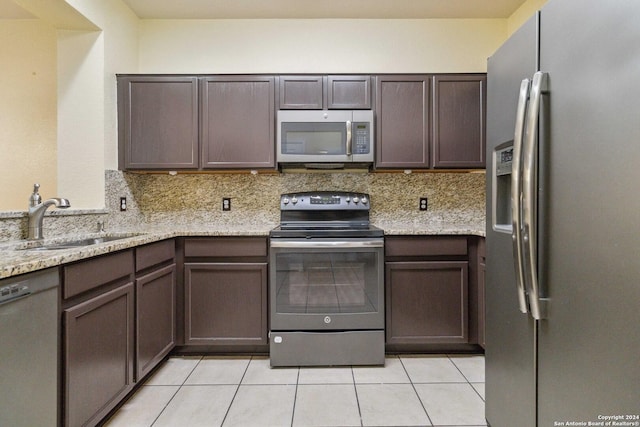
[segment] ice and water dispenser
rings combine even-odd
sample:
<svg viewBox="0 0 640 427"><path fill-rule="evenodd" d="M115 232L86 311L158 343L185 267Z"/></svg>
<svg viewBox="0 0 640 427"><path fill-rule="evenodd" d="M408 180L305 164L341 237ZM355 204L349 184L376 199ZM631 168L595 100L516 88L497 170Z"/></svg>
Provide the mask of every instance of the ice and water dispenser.
<svg viewBox="0 0 640 427"><path fill-rule="evenodd" d="M499 145L494 149L493 156L493 166L492 189L493 211L494 213L492 226L495 231L507 233L511 234L512 230L511 190L512 167L513 157L513 140Z"/></svg>

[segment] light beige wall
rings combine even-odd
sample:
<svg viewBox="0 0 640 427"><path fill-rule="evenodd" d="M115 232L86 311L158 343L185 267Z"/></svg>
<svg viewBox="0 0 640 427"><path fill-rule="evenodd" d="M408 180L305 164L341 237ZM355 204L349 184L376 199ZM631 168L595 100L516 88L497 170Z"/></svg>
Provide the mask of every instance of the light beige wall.
<svg viewBox="0 0 640 427"><path fill-rule="evenodd" d="M528 0L510 16L507 21L507 31L508 35L512 34L537 11L541 9L543 5L548 1L546 0Z"/></svg>
<svg viewBox="0 0 640 427"><path fill-rule="evenodd" d="M121 1L97 2L78 0L69 0L70 5L98 27L101 31L60 31L58 40L59 58L58 78L60 87L58 93L59 117L58 147L59 153L59 168L58 177L61 192L71 199L72 205L79 208L102 208L105 204L104 196L105 192L104 169L117 168L117 107L115 79L115 72L137 72L137 18Z"/></svg>
<svg viewBox="0 0 640 427"><path fill-rule="evenodd" d="M122 1L68 0L13 0L39 19L0 22L0 101L0 154L3 166L0 173L0 211L24 211L34 181L41 182L42 197L62 196L71 199L72 208L104 208L104 170L117 168L116 72L137 72L137 40L138 18Z"/></svg>
<svg viewBox="0 0 640 427"><path fill-rule="evenodd" d="M0 20L0 113L0 195L0 210L26 210L33 183L37 182L41 184L41 193L43 197L52 197L57 193L56 104L56 31L50 24L37 19L31 20Z"/></svg>
<svg viewBox="0 0 640 427"><path fill-rule="evenodd" d="M139 55L139 70L143 73L346 73L486 72L486 57L497 49L506 37L506 19L470 20L441 19L437 20L328 20L144 20L140 22Z"/></svg>
<svg viewBox="0 0 640 427"><path fill-rule="evenodd" d="M99 27L103 34L103 54L102 77L104 84L103 90L104 116L104 168L109 169L117 169L117 120L116 73L136 73L138 69L138 18L121 0L103 1L66 0L75 8Z"/></svg>

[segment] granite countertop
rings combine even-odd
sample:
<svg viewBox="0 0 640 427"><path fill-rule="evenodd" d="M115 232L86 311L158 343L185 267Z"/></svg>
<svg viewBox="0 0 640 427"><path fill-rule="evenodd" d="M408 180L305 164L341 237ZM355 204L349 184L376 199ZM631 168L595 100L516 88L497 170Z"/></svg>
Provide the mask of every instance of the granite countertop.
<svg viewBox="0 0 640 427"><path fill-rule="evenodd" d="M268 236L270 231L278 224L225 225L220 227L210 226L186 229L169 229L165 227L145 227L145 230L131 230L118 232L86 234L75 236L67 236L63 239L47 239L42 242L30 242L25 240L5 242L0 242L0 279L27 273L117 251L135 247L174 237L199 236L205 237L226 236ZM390 221L380 221L373 224L383 229L386 235L468 235L485 236L484 224L464 224L440 222L430 224L402 221L398 222ZM28 249L41 244L54 244L76 239L102 237L118 237L118 239L96 244L65 249L47 250L38 250Z"/></svg>

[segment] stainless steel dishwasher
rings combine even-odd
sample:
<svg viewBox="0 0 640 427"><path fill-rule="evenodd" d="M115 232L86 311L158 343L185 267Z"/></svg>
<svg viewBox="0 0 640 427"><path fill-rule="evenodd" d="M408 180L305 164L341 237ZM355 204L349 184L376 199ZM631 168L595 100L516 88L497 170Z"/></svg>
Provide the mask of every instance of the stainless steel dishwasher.
<svg viewBox="0 0 640 427"><path fill-rule="evenodd" d="M0 281L0 389L2 393L0 400L0 426L58 426L58 309L59 275L57 267L6 279Z"/></svg>

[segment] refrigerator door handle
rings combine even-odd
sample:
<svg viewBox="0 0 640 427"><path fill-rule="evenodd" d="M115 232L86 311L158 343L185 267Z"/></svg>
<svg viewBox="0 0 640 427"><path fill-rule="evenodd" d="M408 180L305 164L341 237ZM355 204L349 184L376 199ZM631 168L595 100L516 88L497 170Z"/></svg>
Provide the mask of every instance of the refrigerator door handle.
<svg viewBox="0 0 640 427"><path fill-rule="evenodd" d="M530 79L524 79L521 83L516 113L516 119L514 137L511 182L511 194L512 228L513 249L515 268L517 292L519 309L523 313L528 313L528 308L526 298L524 279L523 243L522 222L522 211L521 206L522 200L521 161L525 119L530 89Z"/></svg>
<svg viewBox="0 0 640 427"><path fill-rule="evenodd" d="M548 91L548 74L540 71L534 74L532 82L530 100L527 116L523 149L523 163L522 167L523 175L523 201L522 206L524 254L525 258L525 280L529 296L529 305L532 317L537 320L546 318L546 306L541 299L537 265L538 266L537 252L538 248L537 209L538 205L537 198L537 163L538 141L538 128L542 93Z"/></svg>

